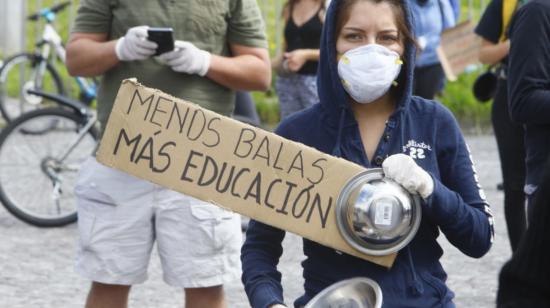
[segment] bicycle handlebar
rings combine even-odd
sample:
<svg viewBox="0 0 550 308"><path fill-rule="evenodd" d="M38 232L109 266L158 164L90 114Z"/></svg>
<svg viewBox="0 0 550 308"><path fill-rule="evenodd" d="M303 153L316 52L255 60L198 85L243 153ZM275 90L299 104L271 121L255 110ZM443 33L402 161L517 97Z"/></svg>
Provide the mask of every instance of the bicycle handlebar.
<svg viewBox="0 0 550 308"><path fill-rule="evenodd" d="M50 8L46 8L42 9L38 12L30 15L26 18L32 21L36 21L42 16L49 13L56 13L63 10L68 6L71 5L71 1L66 1L53 6Z"/></svg>
<svg viewBox="0 0 550 308"><path fill-rule="evenodd" d="M68 6L71 5L71 1L65 1L67 2L63 2L52 7L51 10L52 12L56 13L64 9Z"/></svg>

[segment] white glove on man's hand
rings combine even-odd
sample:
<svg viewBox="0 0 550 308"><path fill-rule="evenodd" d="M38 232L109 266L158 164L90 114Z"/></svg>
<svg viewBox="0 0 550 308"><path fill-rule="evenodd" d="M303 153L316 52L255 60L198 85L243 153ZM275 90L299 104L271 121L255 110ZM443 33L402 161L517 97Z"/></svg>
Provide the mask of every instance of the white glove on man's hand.
<svg viewBox="0 0 550 308"><path fill-rule="evenodd" d="M433 192L434 186L434 182L431 176L427 172L417 165L413 159L409 156L404 154L395 154L385 159L382 165L386 178L387 177L400 184L411 193L419 193L422 198L427 199Z"/></svg>
<svg viewBox="0 0 550 308"><path fill-rule="evenodd" d="M120 61L124 61L143 60L148 58L154 54L158 45L154 42L147 40L148 35L147 32L148 26L137 26L129 29L124 37L121 37L116 43L115 50L117 57Z"/></svg>
<svg viewBox="0 0 550 308"><path fill-rule="evenodd" d="M207 74L210 66L211 54L208 52L198 48L190 42L176 40L174 44L175 46L174 50L163 54L158 57L160 61L165 63L171 67L175 71L190 74L196 74L203 76Z"/></svg>

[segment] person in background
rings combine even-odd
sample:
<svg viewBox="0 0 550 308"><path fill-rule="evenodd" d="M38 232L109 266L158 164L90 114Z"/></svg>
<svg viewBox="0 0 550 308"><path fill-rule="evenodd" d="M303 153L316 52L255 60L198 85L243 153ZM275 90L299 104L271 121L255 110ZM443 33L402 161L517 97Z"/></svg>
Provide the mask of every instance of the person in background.
<svg viewBox="0 0 550 308"><path fill-rule="evenodd" d="M236 94L235 104L235 108L232 117L235 119L251 125L257 127L261 127L261 121L257 112L256 106L252 96L249 92L245 91L237 91Z"/></svg>
<svg viewBox="0 0 550 308"><path fill-rule="evenodd" d="M294 302L294 307L302 307L321 291L336 282L357 276L371 278L382 288L384 307L454 307L453 300L454 294L446 285L447 276L439 260L444 253L437 241L440 231L456 247L466 255L479 258L490 249L493 238L492 216L477 178L471 157L456 120L448 109L438 102L412 95L413 74L416 53L408 1L396 0L331 0L322 34L318 78L320 103L282 121L275 131L278 135L369 168L381 167L387 177L402 185L410 192L422 198L422 220L415 238L398 253L394 263L389 269L305 239L302 247L306 258L302 263L305 293ZM282 244L285 232L257 221L251 220L241 252L243 268L242 281L252 307L282 307L285 303L278 264L283 251Z"/></svg>
<svg viewBox="0 0 550 308"><path fill-rule="evenodd" d="M510 44L506 31L515 8L504 13L504 0L492 0L485 10L475 30L482 40L479 56L480 63L491 65L497 65L497 75L498 81L492 107L491 119L497 143L503 181L505 218L512 251L516 251L519 241L526 230L525 195L522 188L525 182L525 163L524 130L522 125L518 123L513 123L510 117L508 107L507 67Z"/></svg>
<svg viewBox="0 0 550 308"><path fill-rule="evenodd" d="M450 0L450 5L451 3L452 9L454 14L455 22L458 23L460 18L461 6L460 0Z"/></svg>
<svg viewBox="0 0 550 308"><path fill-rule="evenodd" d="M528 228L512 258L501 268L497 298L497 308L550 307L550 257L548 253L550 244L550 161L550 3L545 0L533 0L519 8L510 25L510 45L508 76L510 114L513 120L523 124L525 128L526 162L527 176L525 190L528 196Z"/></svg>
<svg viewBox="0 0 550 308"><path fill-rule="evenodd" d="M442 32L446 29L452 27L456 24L456 11L448 0L406 0L410 3L415 25L415 35L420 49L414 73L414 83L413 94L428 99L432 99L443 89L445 82L445 75L442 67L437 55L436 50L439 45Z"/></svg>
<svg viewBox="0 0 550 308"><path fill-rule="evenodd" d="M533 200L532 209L533 214L526 232L512 258L504 265L500 273L497 297L497 308L506 308L543 307L550 307L550 265L550 256L548 247L550 247L550 196L550 155L544 167L540 167L544 170L540 183L539 191Z"/></svg>
<svg viewBox="0 0 550 308"><path fill-rule="evenodd" d="M550 5L549 1L533 0L521 7L514 17L510 26L510 47L508 73L509 112L513 121L522 124L525 130L526 172L526 181L524 189L528 199L528 222L533 218L531 204L536 194L542 177L544 164L550 154Z"/></svg>
<svg viewBox="0 0 550 308"><path fill-rule="evenodd" d="M234 109L235 90L266 90L271 82L271 72L264 27L259 8L255 0L211 0L205 3L192 0L135 2L130 0L81 0L67 47L67 65L71 75L86 76L102 76L98 94L98 119L102 126L106 124L121 81L126 78L135 77L144 85L159 89L173 96L187 100L228 117ZM159 186L100 164L92 157L81 168L75 191L78 201L78 218L79 242L76 265L76 272L93 281L85 307L126 307L131 286L145 281L152 247L156 242L163 269L164 279L168 285L184 289L186 307L226 307L223 285L240 275L239 249L242 240L239 216L213 205ZM147 39L149 26L174 28L175 49L154 58L157 44Z"/></svg>
<svg viewBox="0 0 550 308"><path fill-rule="evenodd" d="M316 78L319 55L319 47L321 31L324 22L325 6L324 0L290 0L283 6L282 17L285 23L284 32L284 41L283 48L284 52L273 60L273 66L278 72L275 87L279 100L281 120L296 112L311 106L319 101L317 90Z"/></svg>

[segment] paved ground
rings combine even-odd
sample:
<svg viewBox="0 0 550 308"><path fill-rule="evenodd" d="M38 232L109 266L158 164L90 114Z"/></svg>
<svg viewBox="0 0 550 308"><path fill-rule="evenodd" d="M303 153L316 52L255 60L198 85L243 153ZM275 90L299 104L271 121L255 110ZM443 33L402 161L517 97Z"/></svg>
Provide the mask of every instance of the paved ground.
<svg viewBox="0 0 550 308"><path fill-rule="evenodd" d="M75 274L73 270L74 246L76 239L76 229L74 225L55 229L40 229L25 224L17 220L0 207L0 307L22 308L31 307L83 307L89 283ZM456 303L458 307L494 307L498 271L502 265L510 256L510 251L505 228L502 205L503 199L502 193L496 190L496 185L501 179L495 141L491 135L466 137L476 162L480 179L494 212L496 224L496 239L492 250L482 259L476 260L465 256L441 238L445 251L443 263L449 274L449 284L456 294ZM182 307L183 297L180 290L168 287L163 283L158 258L155 254L149 270L150 277L147 282L134 288L130 301L130 307ZM286 301L290 304L301 292L303 282L300 273L300 262L302 258L300 238L289 234L284 242L285 253L281 262ZM236 280L227 287L226 291L229 297L230 307L249 307L240 281Z"/></svg>

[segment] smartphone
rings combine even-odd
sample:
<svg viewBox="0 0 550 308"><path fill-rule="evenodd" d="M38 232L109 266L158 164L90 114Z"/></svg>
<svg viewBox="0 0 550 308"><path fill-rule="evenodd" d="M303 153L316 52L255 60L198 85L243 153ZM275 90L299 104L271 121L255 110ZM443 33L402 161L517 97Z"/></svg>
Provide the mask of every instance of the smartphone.
<svg viewBox="0 0 550 308"><path fill-rule="evenodd" d="M158 46L155 53L155 57L166 52L172 51L174 48L173 29L168 27L149 27L148 30L148 40L155 42Z"/></svg>

